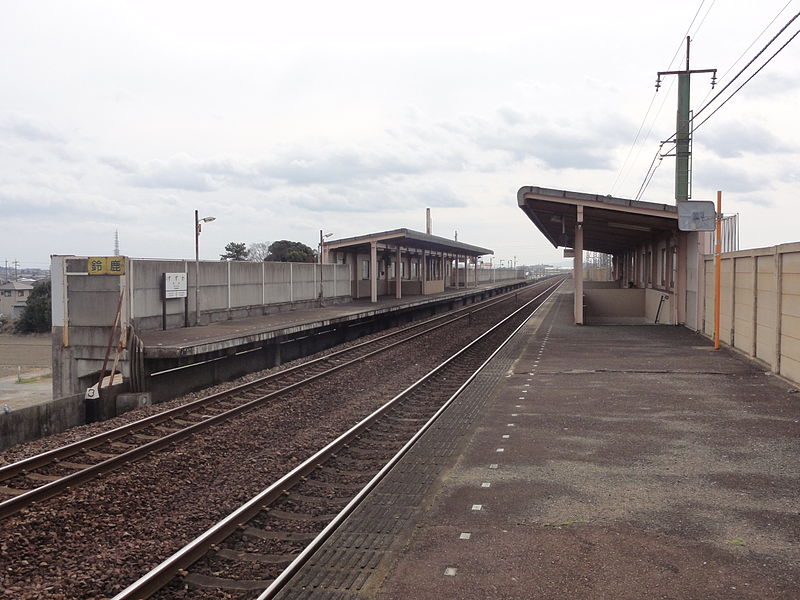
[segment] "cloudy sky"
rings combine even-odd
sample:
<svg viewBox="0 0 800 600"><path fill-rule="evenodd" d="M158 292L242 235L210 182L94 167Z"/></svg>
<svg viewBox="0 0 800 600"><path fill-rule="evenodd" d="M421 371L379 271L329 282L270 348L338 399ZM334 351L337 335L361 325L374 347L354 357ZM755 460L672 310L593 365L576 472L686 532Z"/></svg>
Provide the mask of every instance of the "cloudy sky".
<svg viewBox="0 0 800 600"><path fill-rule="evenodd" d="M669 77L655 94L656 71L683 68L685 35L692 35L692 68L719 68L720 88L800 10L800 0L678 0L660 3L637 0L550 2L512 1L296 2L32 1L0 0L0 262L18 260L22 266L47 267L50 254L111 255L117 229L122 254L140 257L193 257L193 210L218 218L201 233L201 258L217 259L227 241L258 242L291 239L315 245L321 228L340 238L401 227L424 230L425 207L432 208L434 233L493 249L497 259L531 263L558 261L558 255L516 206L516 191L526 184L635 198L660 141L674 133L677 84ZM712 199L717 188L725 191L725 212L740 213L742 248L800 240L800 40L795 40L694 134L694 199ZM664 158L642 200L672 203L674 159ZM696 74L692 81L692 106L698 111L710 96L710 77ZM759 65L800 28L798 18L755 65Z"/></svg>

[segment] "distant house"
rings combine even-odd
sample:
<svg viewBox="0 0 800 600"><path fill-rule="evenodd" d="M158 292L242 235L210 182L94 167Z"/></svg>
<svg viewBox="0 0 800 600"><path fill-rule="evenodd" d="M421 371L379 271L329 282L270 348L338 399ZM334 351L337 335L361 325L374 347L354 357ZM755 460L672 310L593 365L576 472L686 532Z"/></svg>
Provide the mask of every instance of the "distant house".
<svg viewBox="0 0 800 600"><path fill-rule="evenodd" d="M21 316L23 312L33 287L30 283L19 281L10 281L5 283L0 284L0 315L17 318Z"/></svg>

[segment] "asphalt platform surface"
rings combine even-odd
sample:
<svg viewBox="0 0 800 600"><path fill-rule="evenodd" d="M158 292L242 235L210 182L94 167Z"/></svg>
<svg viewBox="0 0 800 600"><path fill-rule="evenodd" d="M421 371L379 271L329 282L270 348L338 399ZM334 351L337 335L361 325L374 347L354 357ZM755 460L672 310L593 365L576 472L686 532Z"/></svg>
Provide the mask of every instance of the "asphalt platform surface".
<svg viewBox="0 0 800 600"><path fill-rule="evenodd" d="M706 338L675 326L574 326L571 289L563 286L463 395L416 450L409 453L298 576L282 597L409 599L478 599L501 598L574 599L778 599L800 598L800 393L792 386L728 350L714 352Z"/></svg>

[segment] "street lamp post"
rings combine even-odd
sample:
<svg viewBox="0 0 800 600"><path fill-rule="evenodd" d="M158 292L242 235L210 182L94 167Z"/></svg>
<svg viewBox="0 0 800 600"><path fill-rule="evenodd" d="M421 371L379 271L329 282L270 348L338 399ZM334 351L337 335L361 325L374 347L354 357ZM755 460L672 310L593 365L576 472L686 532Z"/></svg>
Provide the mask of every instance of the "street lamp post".
<svg viewBox="0 0 800 600"><path fill-rule="evenodd" d="M199 275L199 237L202 227L202 223L210 222L216 219L212 216L199 219L199 215L197 210L194 211L195 231L195 264L196 268L195 279L195 325L199 324L200 307L199 302L199 284L200 280Z"/></svg>
<svg viewBox="0 0 800 600"><path fill-rule="evenodd" d="M331 237L334 234L330 233L324 234L322 228L320 231L319 255L320 275L320 282L319 301L320 307L324 306L323 281L323 249L324 239Z"/></svg>

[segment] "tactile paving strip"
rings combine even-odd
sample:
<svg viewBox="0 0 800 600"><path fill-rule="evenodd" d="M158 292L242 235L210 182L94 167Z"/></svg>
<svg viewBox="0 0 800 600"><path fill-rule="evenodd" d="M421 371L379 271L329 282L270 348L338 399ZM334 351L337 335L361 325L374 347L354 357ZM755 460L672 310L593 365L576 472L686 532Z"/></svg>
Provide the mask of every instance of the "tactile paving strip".
<svg viewBox="0 0 800 600"><path fill-rule="evenodd" d="M493 359L419 441L354 511L344 523L308 561L276 597L285 600L313 598L317 600L350 600L367 596L366 590L377 588L385 573L381 563L393 549L401 548L410 537L421 514L420 506L445 468L455 460L497 383L509 372L531 335L545 329L542 325L553 318L552 311L537 323L530 321ZM546 310L556 297L551 297L541 310Z"/></svg>

